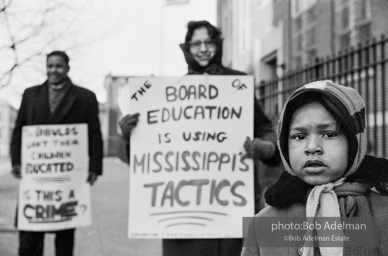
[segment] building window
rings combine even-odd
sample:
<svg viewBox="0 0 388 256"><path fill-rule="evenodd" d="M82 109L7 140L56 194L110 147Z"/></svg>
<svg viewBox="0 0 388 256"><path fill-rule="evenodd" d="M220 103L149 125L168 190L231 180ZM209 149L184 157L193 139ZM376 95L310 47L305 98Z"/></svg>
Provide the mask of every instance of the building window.
<svg viewBox="0 0 388 256"><path fill-rule="evenodd" d="M272 79L277 77L277 72L276 74L277 68L277 60L278 59L274 58L273 59L269 61L266 63L268 72L269 79L270 78Z"/></svg>
<svg viewBox="0 0 388 256"><path fill-rule="evenodd" d="M368 24L361 25L357 27L357 38L358 42L363 42L370 39L372 35L371 34L371 28L370 23L366 23Z"/></svg>
<svg viewBox="0 0 388 256"><path fill-rule="evenodd" d="M311 49L313 50L309 50L307 53L307 62L309 63L313 63L317 57L317 53L316 49Z"/></svg>
<svg viewBox="0 0 388 256"><path fill-rule="evenodd" d="M359 22L364 21L368 19L368 11L367 0L356 0L355 3L355 18L356 22Z"/></svg>
<svg viewBox="0 0 388 256"><path fill-rule="evenodd" d="M347 48L350 47L351 41L350 33L347 33L340 35L340 49L342 50Z"/></svg>
<svg viewBox="0 0 388 256"><path fill-rule="evenodd" d="M295 27L294 25L295 29L295 32L297 32L301 31L302 27L302 16L297 17L294 21Z"/></svg>
<svg viewBox="0 0 388 256"><path fill-rule="evenodd" d="M298 52L298 53L302 51L303 47L303 39L302 35L298 35L300 36L297 36L296 41L296 52Z"/></svg>
<svg viewBox="0 0 388 256"><path fill-rule="evenodd" d="M345 7L341 12L341 30L345 30L349 28L349 23L350 25L349 18L349 7Z"/></svg>
<svg viewBox="0 0 388 256"><path fill-rule="evenodd" d="M315 45L315 37L316 39L315 27L313 27L308 30L307 29L306 36L306 47L310 47Z"/></svg>
<svg viewBox="0 0 388 256"><path fill-rule="evenodd" d="M315 22L316 18L316 9L314 5L313 7L308 10L306 14L306 20L307 24L311 24L311 23Z"/></svg>
<svg viewBox="0 0 388 256"><path fill-rule="evenodd" d="M294 58L294 61L295 67L293 68L298 69L302 67L302 60L301 56L298 56Z"/></svg>

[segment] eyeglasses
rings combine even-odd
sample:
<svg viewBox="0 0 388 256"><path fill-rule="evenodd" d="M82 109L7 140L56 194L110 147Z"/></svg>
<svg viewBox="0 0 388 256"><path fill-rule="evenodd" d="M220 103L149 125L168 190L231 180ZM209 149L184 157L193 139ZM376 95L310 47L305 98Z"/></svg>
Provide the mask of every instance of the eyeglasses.
<svg viewBox="0 0 388 256"><path fill-rule="evenodd" d="M198 41L190 42L188 43L190 47L197 50L198 48L199 50L201 46L203 45L201 44L204 44L206 48L213 48L217 45L216 44L214 41L210 40L205 40L207 41Z"/></svg>

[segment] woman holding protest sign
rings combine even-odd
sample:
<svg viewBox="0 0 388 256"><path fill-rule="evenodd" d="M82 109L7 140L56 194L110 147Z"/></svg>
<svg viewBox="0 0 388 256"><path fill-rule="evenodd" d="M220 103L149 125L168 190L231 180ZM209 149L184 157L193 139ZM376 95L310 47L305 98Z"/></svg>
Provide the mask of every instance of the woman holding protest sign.
<svg viewBox="0 0 388 256"><path fill-rule="evenodd" d="M188 75L202 74L219 75L247 75L245 73L222 66L222 43L223 41L220 30L213 26L207 21L190 21L188 24L188 30L185 39L185 43L180 45L186 61L188 65ZM268 165L275 165L279 163L280 159L276 150L276 134L273 129L270 121L261 108L255 97L254 104L254 141L249 138L245 141L244 146L247 152L247 157L261 160Z"/></svg>
<svg viewBox="0 0 388 256"><path fill-rule="evenodd" d="M186 61L188 65L188 75L197 75L201 74L218 75L246 75L245 73L222 66L222 43L223 41L220 30L213 26L207 21L192 21L188 23L188 29L184 43L180 45ZM242 158L249 158L258 159L267 165L274 166L281 162L276 146L276 134L273 129L270 121L263 111L255 98L254 103L254 139L248 138L243 142L246 153ZM242 246L242 239L163 239L163 255L167 256L184 255L217 255L221 256L232 255L240 255ZM131 130L135 127L139 119L138 113L125 116L119 123L124 138L128 143ZM255 173L255 197L256 213L260 208L260 203L262 191L259 186L257 170Z"/></svg>

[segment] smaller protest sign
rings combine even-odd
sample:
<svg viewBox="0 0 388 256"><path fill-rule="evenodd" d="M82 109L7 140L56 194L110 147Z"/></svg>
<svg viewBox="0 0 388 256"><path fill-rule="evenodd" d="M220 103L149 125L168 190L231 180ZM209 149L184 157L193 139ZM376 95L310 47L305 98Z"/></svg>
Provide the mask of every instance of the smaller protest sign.
<svg viewBox="0 0 388 256"><path fill-rule="evenodd" d="M45 125L27 126L23 127L22 136L22 177L19 187L18 214L18 229L29 231L52 231L91 225L90 185L86 182L88 173L88 145L87 124L69 124L67 125Z"/></svg>

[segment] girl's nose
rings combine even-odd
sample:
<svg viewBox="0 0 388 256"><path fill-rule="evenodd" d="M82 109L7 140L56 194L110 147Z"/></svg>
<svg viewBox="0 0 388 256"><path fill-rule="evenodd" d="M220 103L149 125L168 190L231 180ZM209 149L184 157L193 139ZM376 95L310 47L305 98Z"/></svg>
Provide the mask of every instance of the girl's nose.
<svg viewBox="0 0 388 256"><path fill-rule="evenodd" d="M323 150L321 146L320 140L317 138L311 137L313 138L308 139L307 144L305 149L305 153L308 154L322 154L323 152Z"/></svg>

